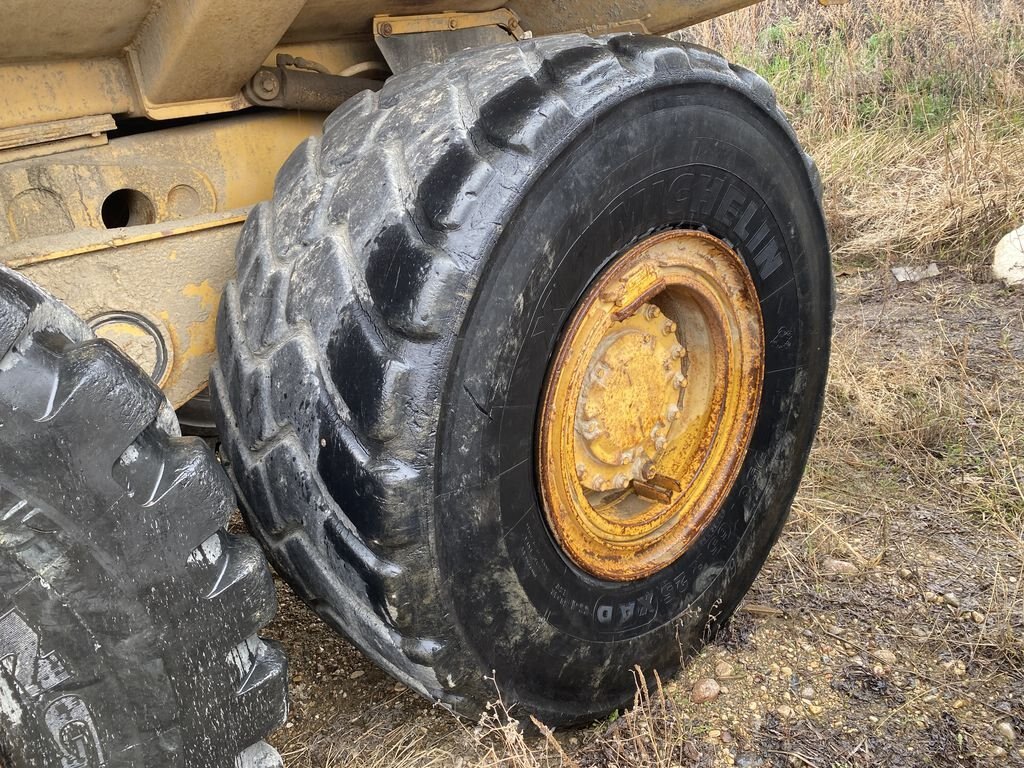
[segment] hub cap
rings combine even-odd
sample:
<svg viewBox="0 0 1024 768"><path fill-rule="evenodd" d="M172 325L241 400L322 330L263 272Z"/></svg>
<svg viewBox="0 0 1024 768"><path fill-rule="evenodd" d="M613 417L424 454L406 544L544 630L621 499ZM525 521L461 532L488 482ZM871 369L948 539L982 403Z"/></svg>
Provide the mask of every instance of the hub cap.
<svg viewBox="0 0 1024 768"><path fill-rule="evenodd" d="M549 526L563 551L584 571L606 580L625 581L647 577L676 560L714 517L731 488L747 450L759 402L763 376L763 324L755 288L743 260L722 241L699 231L675 230L648 238L613 263L595 282L576 309L561 340L546 385L539 427L538 460L542 501Z"/></svg>

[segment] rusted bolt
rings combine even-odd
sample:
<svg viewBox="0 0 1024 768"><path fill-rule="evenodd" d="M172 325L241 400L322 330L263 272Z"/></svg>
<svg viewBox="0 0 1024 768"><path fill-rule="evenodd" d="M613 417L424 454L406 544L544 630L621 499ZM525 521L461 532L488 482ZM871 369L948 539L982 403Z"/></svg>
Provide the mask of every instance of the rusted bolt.
<svg viewBox="0 0 1024 768"><path fill-rule="evenodd" d="M386 37L390 37L393 33L394 29L392 24L388 22L385 22L380 25L379 32L381 36Z"/></svg>
<svg viewBox="0 0 1024 768"><path fill-rule="evenodd" d="M619 474L614 477L613 484L614 488L619 489L623 489L627 487L629 483L629 478L624 474Z"/></svg>
<svg viewBox="0 0 1024 768"><path fill-rule="evenodd" d="M673 384L674 388L679 389L685 388L688 382L686 376L681 373L677 373L673 378Z"/></svg>
<svg viewBox="0 0 1024 768"><path fill-rule="evenodd" d="M453 18L449 20L449 28L453 30L454 30L458 28L458 20L454 18Z"/></svg>
<svg viewBox="0 0 1024 768"><path fill-rule="evenodd" d="M656 306L652 305L647 305L644 309L644 317L649 320L653 320L660 315L660 311Z"/></svg>
<svg viewBox="0 0 1024 768"><path fill-rule="evenodd" d="M587 474L585 465L579 462L576 466L576 470L577 476L580 481L585 481Z"/></svg>
<svg viewBox="0 0 1024 768"><path fill-rule="evenodd" d="M268 99L273 99L279 94L280 88L280 83L276 75L272 71L264 70L257 73L253 84L256 91L261 98Z"/></svg>
<svg viewBox="0 0 1024 768"><path fill-rule="evenodd" d="M649 461L645 462L640 471L641 476L645 480L649 480L656 476L657 470L653 462Z"/></svg>
<svg viewBox="0 0 1024 768"><path fill-rule="evenodd" d="M685 357L688 351L681 345L677 344L672 350L672 358L679 360Z"/></svg>
<svg viewBox="0 0 1024 768"><path fill-rule="evenodd" d="M667 320L663 326L663 332L667 335L674 333L677 327L675 323L671 320Z"/></svg>
<svg viewBox="0 0 1024 768"><path fill-rule="evenodd" d="M593 479L590 484L590 485L594 490L601 491L606 488L606 483L605 478L598 474Z"/></svg>

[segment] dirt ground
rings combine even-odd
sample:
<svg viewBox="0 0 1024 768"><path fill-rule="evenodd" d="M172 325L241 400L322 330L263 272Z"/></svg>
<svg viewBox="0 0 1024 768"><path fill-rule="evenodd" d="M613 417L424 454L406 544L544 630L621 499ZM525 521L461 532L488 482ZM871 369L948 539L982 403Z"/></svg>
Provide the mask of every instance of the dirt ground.
<svg viewBox="0 0 1024 768"><path fill-rule="evenodd" d="M523 737L496 715L477 727L456 720L397 684L318 620L281 585L282 611L268 633L285 645L291 659L291 716L273 738L290 768L302 766L648 766L986 766L1024 764L1024 410L1024 295L965 272L949 271L918 283L896 283L887 269L878 269L839 273L835 349L825 417L808 472L783 538L730 626L663 688L650 676L634 710L585 729ZM704 703L692 702L694 684L717 681L718 697Z"/></svg>

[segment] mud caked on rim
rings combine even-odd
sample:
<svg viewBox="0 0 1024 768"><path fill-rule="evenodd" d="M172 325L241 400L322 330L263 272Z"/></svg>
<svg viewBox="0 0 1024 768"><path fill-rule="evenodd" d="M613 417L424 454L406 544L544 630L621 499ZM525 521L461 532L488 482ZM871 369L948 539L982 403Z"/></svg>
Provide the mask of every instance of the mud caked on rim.
<svg viewBox="0 0 1024 768"><path fill-rule="evenodd" d="M611 264L587 292L561 338L545 390L538 435L538 479L546 518L560 546L575 564L594 576L618 582L647 577L677 559L716 513L740 470L756 419L763 374L763 326L755 288L742 258L724 242L697 230L671 230L646 239Z"/></svg>

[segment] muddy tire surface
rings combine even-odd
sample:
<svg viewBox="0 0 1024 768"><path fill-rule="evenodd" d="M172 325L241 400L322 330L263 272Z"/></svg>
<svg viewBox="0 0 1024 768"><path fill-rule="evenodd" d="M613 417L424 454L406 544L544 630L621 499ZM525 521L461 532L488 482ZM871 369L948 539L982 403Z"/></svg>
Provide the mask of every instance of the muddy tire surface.
<svg viewBox="0 0 1024 768"><path fill-rule="evenodd" d="M629 702L635 692L634 665L667 673L727 619L758 571L781 528L798 484L821 412L834 293L816 169L799 147L764 80L705 49L658 38L565 36L459 55L449 62L393 78L379 94L362 94L328 118L323 137L307 140L279 172L274 198L251 214L240 241L238 278L226 290L218 328L219 361L210 384L228 462L252 525L280 571L316 611L401 682L471 716L499 693L516 714L535 714L550 725L590 720ZM607 582L580 571L557 547L539 508L534 450L538 404L553 350L574 306L595 277L619 254L655 232L680 227L703 230L730 244L746 260L766 324L764 386L750 450L721 512L681 558L651 576L631 582Z"/></svg>
<svg viewBox="0 0 1024 768"><path fill-rule="evenodd" d="M37 767L152 766L266 768L282 765L276 752L261 739L286 716L286 663L280 651L255 635L275 614L276 601L269 571L255 541L222 529L235 505L229 481L202 440L180 437L176 419L159 390L140 369L107 342L96 339L71 310L16 273L0 269L0 763L10 768Z"/></svg>

